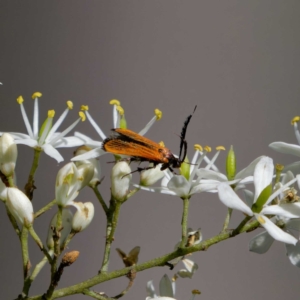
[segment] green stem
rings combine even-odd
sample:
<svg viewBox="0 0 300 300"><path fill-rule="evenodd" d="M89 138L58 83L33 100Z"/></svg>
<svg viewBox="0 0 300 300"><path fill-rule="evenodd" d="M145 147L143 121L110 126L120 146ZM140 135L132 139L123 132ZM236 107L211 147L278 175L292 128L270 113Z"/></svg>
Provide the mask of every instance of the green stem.
<svg viewBox="0 0 300 300"><path fill-rule="evenodd" d="M28 180L25 186L25 194L27 195L30 200L32 200L33 196L33 192L35 188L34 183L34 177L36 170L37 170L40 156L42 150L39 148L35 148L34 151L34 157L30 172L29 177L28 175Z"/></svg>
<svg viewBox="0 0 300 300"><path fill-rule="evenodd" d="M62 213L63 207L59 206L58 205L57 219L56 226L54 229L53 237L54 245L54 254L51 265L51 279L50 284L46 293L43 297L48 300L52 299L52 296L56 286L55 281L55 277L57 270L57 262L60 255L60 238L62 227Z"/></svg>
<svg viewBox="0 0 300 300"><path fill-rule="evenodd" d="M174 251L158 258L153 259L135 266L135 270L138 272L151 268L159 266L163 266L169 261L181 256L200 251L205 251L211 246L225 240L231 238L231 232L224 232L226 233L221 233L196 245L189 247L182 248L178 248ZM87 280L72 286L56 290L52 295L52 299L63 297L76 294L81 293L86 289L106 281L108 281L118 277L125 276L133 267L128 267L108 273L101 273ZM236 235L245 232L253 230L259 226L258 221L254 220L245 225L236 232ZM28 298L28 300L43 300L43 295L39 295Z"/></svg>
<svg viewBox="0 0 300 300"><path fill-rule="evenodd" d="M39 273L45 265L48 260L48 259L45 255L44 257L35 267L30 277L27 278L23 287L23 291L22 293L27 296L32 283L35 279ZM50 257L53 253L53 252L51 249L49 252Z"/></svg>
<svg viewBox="0 0 300 300"><path fill-rule="evenodd" d="M189 198L184 198L183 201L183 207L182 220L181 224L182 230L182 235L181 239L180 248L184 247L185 244L187 239L187 225L188 221L189 203Z"/></svg>
<svg viewBox="0 0 300 300"><path fill-rule="evenodd" d="M102 264L102 266L100 272L107 272L109 263L109 259L110 255L111 245L114 239L114 235L118 222L118 220L122 203L121 202L117 202L113 199L111 199L110 202L110 206L109 210L107 214L107 219L106 238L106 242L103 259Z"/></svg>
<svg viewBox="0 0 300 300"><path fill-rule="evenodd" d="M98 186L92 186L92 188L94 192L102 207L106 215L108 212L108 208L102 196L97 187Z"/></svg>
<svg viewBox="0 0 300 300"><path fill-rule="evenodd" d="M54 199L45 206L38 211L34 214L34 218L38 218L40 216L55 205L56 203L56 199Z"/></svg>
<svg viewBox="0 0 300 300"><path fill-rule="evenodd" d="M228 208L227 214L223 225L222 232L224 232L228 229L229 223L231 218L232 210L231 208Z"/></svg>
<svg viewBox="0 0 300 300"><path fill-rule="evenodd" d="M47 258L50 264L52 264L53 261L45 246L44 246L42 242L36 233L31 223L28 227L28 230L30 234L38 246Z"/></svg>
<svg viewBox="0 0 300 300"><path fill-rule="evenodd" d="M104 295L103 296L98 293L95 292L88 289L84 289L82 292L82 294L89 296L95 299L104 300L115 300L115 299L107 297L108 296Z"/></svg>
<svg viewBox="0 0 300 300"><path fill-rule="evenodd" d="M28 230L24 225L21 232L21 246L22 250L23 266L23 274L24 282L28 276L29 268L30 268L30 264L28 248Z"/></svg>

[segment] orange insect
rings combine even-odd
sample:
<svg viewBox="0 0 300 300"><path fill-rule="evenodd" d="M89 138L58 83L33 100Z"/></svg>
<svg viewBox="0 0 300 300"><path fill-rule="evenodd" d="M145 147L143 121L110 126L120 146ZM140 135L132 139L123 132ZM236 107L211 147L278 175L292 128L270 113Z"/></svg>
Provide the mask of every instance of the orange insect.
<svg viewBox="0 0 300 300"><path fill-rule="evenodd" d="M180 137L181 140L180 145L180 149L179 158L175 157L169 149L155 142L128 129L116 128L111 130L117 133L117 135L107 138L103 141L102 148L104 151L109 152L115 154L131 156L130 161L136 161L141 162L146 161L153 163L154 167L142 168L138 168L137 171L147 170L153 168L158 164L162 164L161 170L169 169L172 173L174 168L179 168L184 160L186 156L187 152L187 143L185 140L186 130L192 116L193 115L189 115L184 123ZM182 150L183 148L183 155L181 159ZM197 105L193 112L196 110Z"/></svg>

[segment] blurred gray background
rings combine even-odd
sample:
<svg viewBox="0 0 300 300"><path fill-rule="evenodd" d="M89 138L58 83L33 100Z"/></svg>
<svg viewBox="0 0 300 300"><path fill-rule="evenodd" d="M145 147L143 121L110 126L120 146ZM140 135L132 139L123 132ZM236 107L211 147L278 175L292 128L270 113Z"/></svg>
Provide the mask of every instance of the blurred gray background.
<svg viewBox="0 0 300 300"><path fill-rule="evenodd" d="M119 99L124 107L129 128L138 132L152 116L155 108L163 110L163 117L146 135L151 139L164 142L174 153L178 153L179 141L177 136L187 115L198 105L187 134L189 158L193 155L193 144L234 146L240 170L259 155L271 155L277 163L289 163L297 159L276 153L267 147L273 141L296 142L290 121L299 111L300 79L300 17L300 1L233 1L60 1L1 1L0 3L0 80L3 84L0 88L0 131L26 132L16 98L23 94L27 113L32 117L33 103L30 95L37 90L43 93L40 103L40 123L45 119L48 109L55 109L58 116L65 108L65 100L73 100L75 108L63 125L63 130L75 120L81 104L89 105L91 113L108 136L112 127L112 108L108 103L111 98ZM298 299L300 290L300 270L291 265L285 254L285 246L277 241L264 256L248 252L248 242L260 229L213 246L208 251L194 254L191 258L199 264L199 270L192 279L178 280L176 299L189 299L191 289L202 290L201 300L234 299ZM133 197L123 206L113 248L118 247L127 252L137 245L141 246L139 261L143 262L171 251L180 238L180 229L182 201L174 197L140 192ZM94 201L97 215L88 229L75 237L68 250L80 250L79 260L64 272L59 288L79 282L96 274L101 263L105 237L105 224L104 213L89 189L80 194L77 201ZM0 210L0 267L0 299L14 299L22 289L22 271L20 245L1 205ZM201 227L205 238L211 237L221 230L226 211L215 195L197 194L191 200L189 226L196 228ZM63 166L43 153L36 176L35 211L54 198L54 184L57 171ZM146 299L146 281L153 279L158 291L158 282L164 273L172 276L173 272L164 267L138 273L134 286L124 299ZM24 187L33 157L33 149L19 145L17 172L19 188ZM113 297L127 286L127 278L121 278L92 288ZM107 155L100 159L105 179L99 190L109 200L110 182L111 156ZM49 284L49 268L45 268L32 287L31 295L43 293ZM53 209L34 223L36 231L45 240L49 221L54 213ZM86 122L75 129L97 139L97 135L90 123ZM31 240L30 255L33 265L42 258L42 254ZM122 268L123 264L114 249L111 258L110 270ZM234 212L230 228L236 226L243 217L242 213ZM221 153L217 163L220 170L225 171L225 153ZM74 149L63 149L61 153L68 163ZM75 295L66 299L87 299L82 295ZM134 181L139 182L136 174Z"/></svg>

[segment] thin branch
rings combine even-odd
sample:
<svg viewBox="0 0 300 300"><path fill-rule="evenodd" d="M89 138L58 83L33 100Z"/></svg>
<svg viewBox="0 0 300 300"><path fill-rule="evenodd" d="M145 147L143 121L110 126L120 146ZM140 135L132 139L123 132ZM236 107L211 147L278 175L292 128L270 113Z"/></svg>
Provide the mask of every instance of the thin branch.
<svg viewBox="0 0 300 300"><path fill-rule="evenodd" d="M35 213L34 216L35 219L42 215L44 213L48 210L52 208L52 205L53 207L56 203L56 199L54 199L45 206Z"/></svg>
<svg viewBox="0 0 300 300"><path fill-rule="evenodd" d="M39 160L42 149L38 148L35 148L34 151L34 157L30 172L29 177L28 175L28 180L25 186L25 193L30 200L32 200L33 196L33 192L36 187L34 185L34 176L37 169L38 168Z"/></svg>
<svg viewBox="0 0 300 300"><path fill-rule="evenodd" d="M94 192L102 207L106 215L107 215L108 211L108 208L102 196L97 187L98 186L93 186L90 188L92 188Z"/></svg>
<svg viewBox="0 0 300 300"><path fill-rule="evenodd" d="M231 218L232 210L231 208L228 208L226 217L223 225L222 232L224 232L228 229L229 223Z"/></svg>
<svg viewBox="0 0 300 300"><path fill-rule="evenodd" d="M182 220L181 224L182 228L182 235L180 244L180 248L184 247L185 243L186 243L187 235L187 225L188 221L189 203L189 198L184 198L183 201L183 205Z"/></svg>
<svg viewBox="0 0 300 300"><path fill-rule="evenodd" d="M205 251L211 246L220 242L228 239L232 236L230 232L221 233L196 245L189 247L179 248L172 252L165 255L137 265L135 266L135 270L138 272L151 268L159 266L163 266L169 261L181 256L200 251ZM119 277L124 276L130 271L132 267L128 267L108 273L101 273L87 280L72 286L56 290L52 295L52 299L63 297L80 293L86 289L96 285ZM236 235L249 231L253 230L259 226L258 220L253 220L242 227L236 230ZM43 295L36 295L27 299L34 300L42 300Z"/></svg>

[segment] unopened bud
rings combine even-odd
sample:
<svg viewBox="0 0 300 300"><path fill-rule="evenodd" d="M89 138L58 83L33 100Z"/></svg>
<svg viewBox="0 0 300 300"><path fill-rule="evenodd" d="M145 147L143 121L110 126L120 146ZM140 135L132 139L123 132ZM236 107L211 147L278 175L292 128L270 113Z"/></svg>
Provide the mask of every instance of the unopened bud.
<svg viewBox="0 0 300 300"><path fill-rule="evenodd" d="M164 172L160 170L161 166L161 164L157 165L157 166L141 172L140 181L140 185L143 186L148 186L152 185L159 180L164 176ZM153 166L153 164L150 164L149 167Z"/></svg>
<svg viewBox="0 0 300 300"><path fill-rule="evenodd" d="M111 192L114 199L118 201L124 201L129 191L130 182L132 177L131 170L127 162L121 161L116 163L114 167L112 168L111 179Z"/></svg>
<svg viewBox="0 0 300 300"><path fill-rule="evenodd" d="M79 189L81 185L81 183L79 179L79 174L77 168L74 163L70 162L60 169L57 175L56 180L55 192L56 196L56 200L58 204L59 205L64 207L74 200L77 197Z"/></svg>
<svg viewBox="0 0 300 300"><path fill-rule="evenodd" d="M2 173L6 176L12 176L14 172L15 167L17 158L17 147L14 141L14 139L10 134L6 133L4 133L0 139L0 169Z"/></svg>
<svg viewBox="0 0 300 300"><path fill-rule="evenodd" d="M6 204L10 212L18 222L19 222L23 225L24 224L32 223L34 219L33 212L33 207L31 202L28 198L23 192L16 188L12 187L8 188L7 189L7 199Z"/></svg>
<svg viewBox="0 0 300 300"><path fill-rule="evenodd" d="M82 164L77 168L79 176L79 180L81 183L79 190L80 190L90 183L94 175L94 167L92 164L88 163L89 164Z"/></svg>
<svg viewBox="0 0 300 300"><path fill-rule="evenodd" d="M92 220L94 216L94 207L93 203L89 202L83 203L79 202L75 202L74 201L73 206L75 206L77 210L75 214L74 215L72 223L72 229L77 232L78 232L82 231L88 227Z"/></svg>

